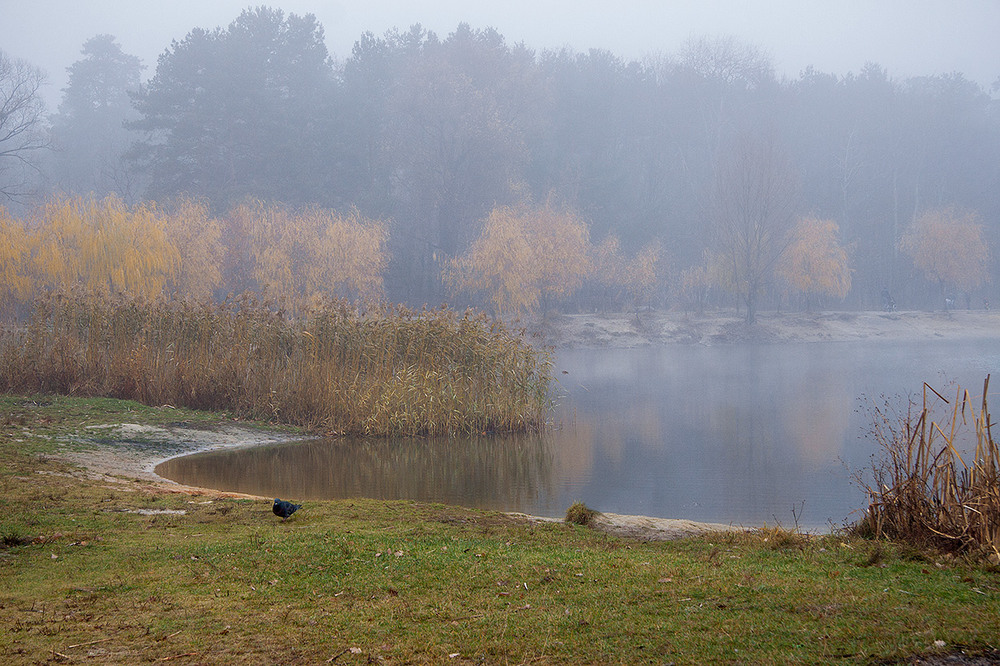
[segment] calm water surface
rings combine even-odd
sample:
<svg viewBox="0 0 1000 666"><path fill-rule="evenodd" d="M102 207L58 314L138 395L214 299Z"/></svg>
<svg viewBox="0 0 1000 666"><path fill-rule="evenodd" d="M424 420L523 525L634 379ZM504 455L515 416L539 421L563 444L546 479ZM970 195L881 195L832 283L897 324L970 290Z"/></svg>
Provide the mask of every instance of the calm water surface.
<svg viewBox="0 0 1000 666"><path fill-rule="evenodd" d="M577 500L601 511L744 524L776 523L821 529L853 519L866 500L851 476L869 466L876 444L866 436L870 420L866 406L881 398L919 397L924 380L951 397L956 381L978 395L986 375L1000 368L1000 346L994 341L907 343L842 342L751 346L677 346L630 349L560 350L556 357L558 429L542 436L368 441L336 439L194 455L167 461L157 472L182 483L299 500L360 497L433 501L559 517Z"/></svg>

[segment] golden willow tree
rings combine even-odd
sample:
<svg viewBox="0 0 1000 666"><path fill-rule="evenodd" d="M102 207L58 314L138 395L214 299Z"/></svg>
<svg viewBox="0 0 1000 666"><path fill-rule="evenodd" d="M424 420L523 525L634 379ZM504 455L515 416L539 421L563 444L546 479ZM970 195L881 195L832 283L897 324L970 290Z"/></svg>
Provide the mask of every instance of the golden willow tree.
<svg viewBox="0 0 1000 666"><path fill-rule="evenodd" d="M36 211L30 224L31 270L32 285L37 288L62 289L81 287L89 292L104 295L123 293L149 298L160 295L179 267L180 256L167 237L166 222L153 205L128 206L112 194L102 199L75 196L55 198Z"/></svg>
<svg viewBox="0 0 1000 666"><path fill-rule="evenodd" d="M253 279L268 296L292 307L330 296L376 299L383 295L382 275L388 260L385 244L387 233L383 223L366 219L355 210L345 214L313 207L299 211L277 204L253 201L235 207L229 214L230 227L246 242L233 241L245 246Z"/></svg>
<svg viewBox="0 0 1000 666"><path fill-rule="evenodd" d="M641 248L632 260L625 264L622 280L627 292L631 298L633 306L638 310L639 305L647 304L651 301L660 279L665 271L665 257L662 245L658 239L654 239Z"/></svg>
<svg viewBox="0 0 1000 666"><path fill-rule="evenodd" d="M621 251L619 238L613 234L609 234L598 244L591 248L591 282L597 290L601 309L606 310L611 303L615 301L623 289L625 280L625 261Z"/></svg>
<svg viewBox="0 0 1000 666"><path fill-rule="evenodd" d="M808 310L812 296L828 296L838 299L845 298L851 287L851 271L849 267L847 250L838 241L839 227L834 221L806 217L798 220L790 232L790 238L777 269L778 274L788 286L789 290L804 295Z"/></svg>
<svg viewBox="0 0 1000 666"><path fill-rule="evenodd" d="M192 297L199 300L211 300L214 290L222 284L222 268L225 252L221 239L221 227L219 222L211 216L206 202L185 198L176 201L162 213L166 224L167 237L180 256L180 267L169 281L168 291Z"/></svg>
<svg viewBox="0 0 1000 666"><path fill-rule="evenodd" d="M446 268L442 279L451 292L480 293L487 298L497 316L512 315L535 311L543 299L564 297L578 288L589 271L589 231L587 226L574 212L559 208L548 202L544 206L495 207L486 219L481 235L465 252L452 260Z"/></svg>
<svg viewBox="0 0 1000 666"><path fill-rule="evenodd" d="M15 303L23 301L29 297L31 284L28 274L28 268L30 257L30 249L28 233L24 225L10 216L5 208L0 207L0 312L9 312Z"/></svg>
<svg viewBox="0 0 1000 666"><path fill-rule="evenodd" d="M956 289L968 295L971 291L984 284L989 278L988 268L989 250L984 234L984 228L977 213L950 207L930 210L918 217L904 234L900 242L900 249L911 257L915 265L929 280L938 282L945 297L950 289Z"/></svg>
<svg viewBox="0 0 1000 666"><path fill-rule="evenodd" d="M610 233L602 242L591 248L591 268L590 277L593 285L599 290L602 306L614 300L622 294L627 295L634 309L650 302L665 272L665 254L659 239L654 239L638 250L636 254L630 259L625 256L620 247L620 241L616 235Z"/></svg>

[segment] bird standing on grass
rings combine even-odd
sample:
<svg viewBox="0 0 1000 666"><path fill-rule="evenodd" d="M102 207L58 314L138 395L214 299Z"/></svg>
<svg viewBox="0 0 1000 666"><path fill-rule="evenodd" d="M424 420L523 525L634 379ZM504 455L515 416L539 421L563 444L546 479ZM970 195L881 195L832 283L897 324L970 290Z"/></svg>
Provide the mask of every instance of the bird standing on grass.
<svg viewBox="0 0 1000 666"><path fill-rule="evenodd" d="M290 516L301 507L301 505L282 500L275 498L272 510L275 515L280 516L284 520Z"/></svg>

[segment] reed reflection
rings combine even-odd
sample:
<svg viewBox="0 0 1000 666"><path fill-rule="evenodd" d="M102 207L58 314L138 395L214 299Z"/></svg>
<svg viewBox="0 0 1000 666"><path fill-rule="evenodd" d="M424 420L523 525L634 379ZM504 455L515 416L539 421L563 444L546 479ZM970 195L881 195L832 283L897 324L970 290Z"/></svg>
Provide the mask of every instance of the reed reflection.
<svg viewBox="0 0 1000 666"><path fill-rule="evenodd" d="M537 505L552 488L552 456L549 438L537 435L509 435L488 437L373 440L335 438L272 446L204 453L170 460L157 467L157 474L191 485L222 488L240 492L301 499L330 499L359 497L443 502L509 510Z"/></svg>

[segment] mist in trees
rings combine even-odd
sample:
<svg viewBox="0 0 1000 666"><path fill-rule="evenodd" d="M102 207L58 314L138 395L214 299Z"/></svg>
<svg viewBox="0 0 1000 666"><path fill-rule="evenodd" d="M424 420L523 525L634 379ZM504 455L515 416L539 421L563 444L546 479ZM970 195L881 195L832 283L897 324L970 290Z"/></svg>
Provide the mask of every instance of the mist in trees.
<svg viewBox="0 0 1000 666"><path fill-rule="evenodd" d="M44 149L48 147L49 141L43 129L44 105L38 92L44 81L44 75L38 68L23 60L10 57L0 50L0 201L10 202L31 194L36 180L33 176L36 171Z"/></svg>
<svg viewBox="0 0 1000 666"><path fill-rule="evenodd" d="M91 192L98 196L116 194L127 200L136 200L143 189L136 170L124 160L134 138L125 125L139 116L132 106L132 95L139 92L142 65L137 57L124 53L114 37L104 34L89 39L82 47L81 58L69 68L69 80L57 113L50 121L54 151L49 157L50 178L57 189L70 192Z"/></svg>
<svg viewBox="0 0 1000 666"><path fill-rule="evenodd" d="M940 307L942 291L963 293L967 304L981 303L1000 274L990 251L1000 237L1000 102L960 74L897 79L876 63L846 75L806 69L795 79L779 79L765 49L730 38L694 38L673 54L635 62L606 51L535 51L527 44L510 44L498 31L461 24L444 37L420 27L359 36L350 57L332 60L316 17L260 7L246 10L225 28L194 29L164 49L148 82L141 83L142 62L122 51L112 35L98 35L84 43L57 113L46 119L37 95L40 74L27 63L0 58L0 194L8 199L42 192L118 197L128 204L198 202L181 217L204 222L190 233L226 237L234 220L247 221L236 236L254 238L253 225L278 213L311 227L283 232L302 256L322 248L322 229L346 219L379 220L380 292L390 299L419 305L454 299L511 311L556 306L568 311L634 307L739 307L749 322L764 307L878 307L881 292L890 290L902 308ZM976 235L962 244L933 244L934 252L968 253L969 243L978 243L972 279L932 267L919 247L935 219L959 228L973 218ZM520 285L499 274L474 274L476 265L497 272L504 246L516 256ZM530 256L543 250L545 258L574 263L565 284ZM42 168L45 179L25 178L24 165ZM245 271L246 284L279 280ZM252 260L279 270L279 256ZM510 284L500 297L484 285ZM43 163L36 158L50 142L54 150ZM174 246L196 248L197 241L174 239ZM566 227L566 238L546 233Z"/></svg>

